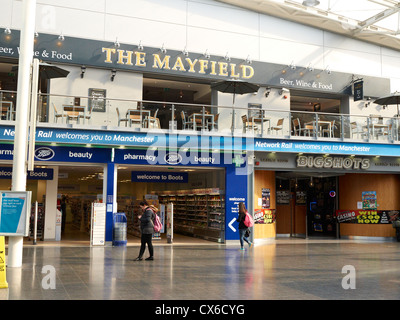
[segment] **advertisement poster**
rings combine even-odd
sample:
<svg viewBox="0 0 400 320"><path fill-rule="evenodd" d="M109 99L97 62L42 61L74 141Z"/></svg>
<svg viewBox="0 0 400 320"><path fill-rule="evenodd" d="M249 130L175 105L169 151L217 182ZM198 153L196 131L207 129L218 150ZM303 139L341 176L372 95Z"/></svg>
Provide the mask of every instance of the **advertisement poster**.
<svg viewBox="0 0 400 320"><path fill-rule="evenodd" d="M336 216L338 223L345 223L368 224L390 224L398 215L399 211L391 210L386 211L370 210L336 210Z"/></svg>
<svg viewBox="0 0 400 320"><path fill-rule="evenodd" d="M255 225L256 224L270 224L274 222L275 222L276 214L276 210L274 209L260 209L255 211L253 216Z"/></svg>
<svg viewBox="0 0 400 320"><path fill-rule="evenodd" d="M166 228L167 238L167 243L173 243L173 203L168 203L166 209L166 222L167 230Z"/></svg>
<svg viewBox="0 0 400 320"><path fill-rule="evenodd" d="M289 204L290 202L290 192L288 190L284 190L282 191L277 191L276 194L276 200L277 204Z"/></svg>
<svg viewBox="0 0 400 320"><path fill-rule="evenodd" d="M262 208L270 208L270 189L268 188L262 188Z"/></svg>
<svg viewBox="0 0 400 320"><path fill-rule="evenodd" d="M376 191L365 191L363 192L362 193L362 203L363 209L377 209L377 200Z"/></svg>
<svg viewBox="0 0 400 320"><path fill-rule="evenodd" d="M296 204L299 205L305 205L306 203L307 195L305 191L296 191Z"/></svg>
<svg viewBox="0 0 400 320"><path fill-rule="evenodd" d="M0 194L0 235L9 236L28 236L29 223L31 204L31 191L12 192L14 191L2 191Z"/></svg>
<svg viewBox="0 0 400 320"><path fill-rule="evenodd" d="M91 244L94 245L105 245L105 236L106 214L106 204L102 203L92 203L91 212Z"/></svg>

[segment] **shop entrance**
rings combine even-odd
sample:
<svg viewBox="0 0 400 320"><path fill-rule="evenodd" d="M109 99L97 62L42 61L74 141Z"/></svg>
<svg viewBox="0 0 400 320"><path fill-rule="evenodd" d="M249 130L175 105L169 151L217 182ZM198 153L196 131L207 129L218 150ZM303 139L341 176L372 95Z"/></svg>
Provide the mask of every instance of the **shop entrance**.
<svg viewBox="0 0 400 320"><path fill-rule="evenodd" d="M132 166L123 165L118 168L117 202L119 212L124 212L127 217L127 227L128 237L140 237L138 215L141 214L139 204L144 199L161 210L163 204L165 209L164 216L166 222L166 207L169 203L173 203L173 217L174 243L177 238L181 241L192 242L198 239L220 242L224 242L225 220L225 170L221 168L185 167L175 167L138 165ZM166 240L166 231L160 235L162 240Z"/></svg>
<svg viewBox="0 0 400 320"><path fill-rule="evenodd" d="M332 177L311 177L308 185L306 198L307 212L307 232L309 237L336 237L336 222L334 218L337 207L337 190L336 186L337 182L337 176Z"/></svg>
<svg viewBox="0 0 400 320"><path fill-rule="evenodd" d="M276 172L277 198L277 233L287 234L293 237L320 237L325 238L336 237L336 222L334 218L335 211L338 205L337 175L328 175L316 173ZM278 216L282 213L282 217Z"/></svg>
<svg viewBox="0 0 400 320"><path fill-rule="evenodd" d="M103 193L103 167L99 166L60 166L58 177L58 203L62 213L61 236L61 241L65 240L78 241L90 241L90 236L91 204L97 201L102 201Z"/></svg>

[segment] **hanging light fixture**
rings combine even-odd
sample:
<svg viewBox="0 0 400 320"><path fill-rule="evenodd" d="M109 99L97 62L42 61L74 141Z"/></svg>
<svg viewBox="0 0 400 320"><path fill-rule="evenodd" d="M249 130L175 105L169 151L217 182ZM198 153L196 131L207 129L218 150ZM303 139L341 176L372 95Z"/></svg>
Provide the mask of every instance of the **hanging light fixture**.
<svg viewBox="0 0 400 320"><path fill-rule="evenodd" d="M320 4L320 1L316 0L304 0L302 4L304 6L310 7L314 7Z"/></svg>
<svg viewBox="0 0 400 320"><path fill-rule="evenodd" d="M109 80L114 81L115 75L116 77L116 71L117 73L116 69L112 69L111 72L111 79Z"/></svg>
<svg viewBox="0 0 400 320"><path fill-rule="evenodd" d="M81 68L81 76L80 74L81 78L84 78L84 75L86 70L86 66L82 65Z"/></svg>

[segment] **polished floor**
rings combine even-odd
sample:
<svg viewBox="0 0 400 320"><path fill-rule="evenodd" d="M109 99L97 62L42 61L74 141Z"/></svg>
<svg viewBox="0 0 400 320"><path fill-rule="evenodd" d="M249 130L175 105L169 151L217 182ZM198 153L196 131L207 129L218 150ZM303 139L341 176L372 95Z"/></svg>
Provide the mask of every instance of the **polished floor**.
<svg viewBox="0 0 400 320"><path fill-rule="evenodd" d="M8 289L1 289L3 299L16 300L118 300L123 299L146 300L323 300L400 300L400 242L361 242L346 240L281 239L256 244L253 248L240 251L238 243L225 245L179 236L172 245L163 240L155 242L155 261L133 261L139 250L139 240L130 240L126 247L92 247L85 241L40 242L36 245L25 243L23 253L23 264L21 268L7 268ZM345 270L354 270L353 274ZM352 285L346 289L346 283Z"/></svg>

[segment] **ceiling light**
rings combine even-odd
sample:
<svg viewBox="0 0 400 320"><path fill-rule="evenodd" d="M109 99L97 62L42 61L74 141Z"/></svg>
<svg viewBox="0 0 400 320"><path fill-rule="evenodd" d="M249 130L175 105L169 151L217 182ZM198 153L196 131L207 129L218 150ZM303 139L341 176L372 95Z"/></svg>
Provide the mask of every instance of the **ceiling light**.
<svg viewBox="0 0 400 320"><path fill-rule="evenodd" d="M81 78L85 77L84 76L85 70L86 72L86 68L83 64L83 66L81 66Z"/></svg>
<svg viewBox="0 0 400 320"><path fill-rule="evenodd" d="M329 76L331 73L331 71L328 65L325 69L325 71Z"/></svg>
<svg viewBox="0 0 400 320"><path fill-rule="evenodd" d="M302 5L308 7L312 7L316 6L320 4L320 1L316 0L306 0L304 1L303 1Z"/></svg>
<svg viewBox="0 0 400 320"><path fill-rule="evenodd" d="M115 76L117 71L115 70L117 69L112 69L111 72L111 81L114 81Z"/></svg>
<svg viewBox="0 0 400 320"><path fill-rule="evenodd" d="M225 60L229 62L230 60L231 62L231 59L228 54L228 52L227 52L224 58Z"/></svg>
<svg viewBox="0 0 400 320"><path fill-rule="evenodd" d="M250 59L250 55L248 55L246 59L246 63L248 64L252 64L252 60Z"/></svg>

